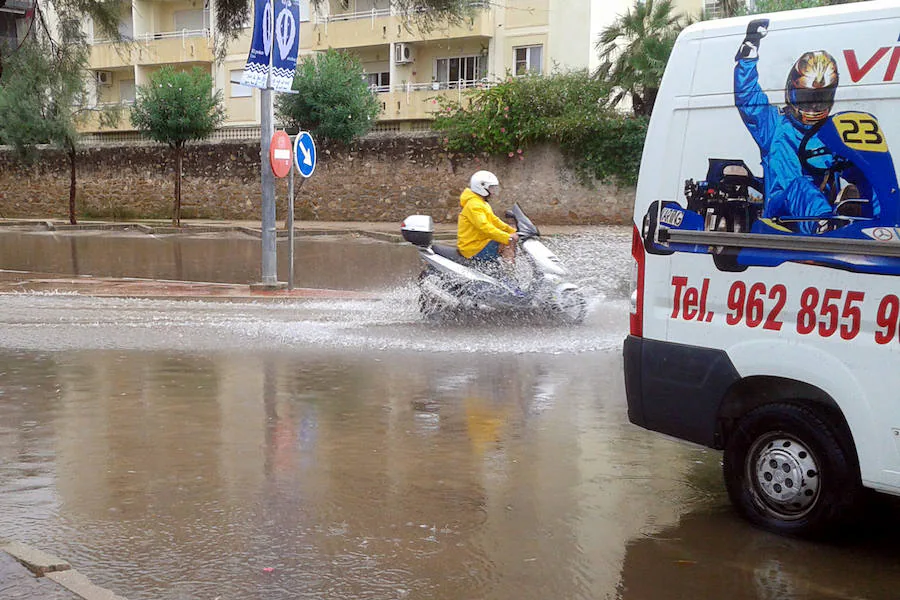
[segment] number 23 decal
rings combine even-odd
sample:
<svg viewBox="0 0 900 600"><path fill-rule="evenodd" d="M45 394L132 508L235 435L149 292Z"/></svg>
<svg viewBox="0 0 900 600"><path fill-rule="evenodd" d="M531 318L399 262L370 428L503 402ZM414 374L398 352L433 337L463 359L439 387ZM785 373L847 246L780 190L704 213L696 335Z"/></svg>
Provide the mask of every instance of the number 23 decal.
<svg viewBox="0 0 900 600"><path fill-rule="evenodd" d="M877 121L871 115L859 113L845 113L834 117L834 124L841 137L842 141L850 148L863 151L880 152L888 152L887 143Z"/></svg>

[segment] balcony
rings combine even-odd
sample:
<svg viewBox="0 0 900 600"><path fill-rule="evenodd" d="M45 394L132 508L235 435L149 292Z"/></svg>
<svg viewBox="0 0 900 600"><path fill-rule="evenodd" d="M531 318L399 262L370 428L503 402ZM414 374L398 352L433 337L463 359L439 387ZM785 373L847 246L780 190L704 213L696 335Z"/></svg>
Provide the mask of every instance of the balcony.
<svg viewBox="0 0 900 600"><path fill-rule="evenodd" d="M414 24L401 16L392 14L390 9L373 9L368 11L353 13L336 13L325 16L316 16L314 22L316 34L311 48L357 48L382 45L399 41L411 42L438 39L442 40L458 38L489 37L493 35L492 17L489 11L481 11L474 17L461 24L448 27L438 27L427 33L417 31Z"/></svg>
<svg viewBox="0 0 900 600"><path fill-rule="evenodd" d="M111 127L100 127L100 115L96 112L92 112L83 120L78 123L78 131L83 134L100 133L119 132L136 131L130 122L131 108L131 103L124 103L120 109L118 123ZM100 104L97 108L102 109L113 105Z"/></svg>
<svg viewBox="0 0 900 600"><path fill-rule="evenodd" d="M152 65L176 63L211 63L214 59L214 53L209 29L200 29L140 34L135 38L138 44L135 50L135 64L142 65Z"/></svg>
<svg viewBox="0 0 900 600"><path fill-rule="evenodd" d="M17 15L24 15L34 7L34 3L27 0L7 0L2 6L5 12L11 13Z"/></svg>
<svg viewBox="0 0 900 600"><path fill-rule="evenodd" d="M90 64L91 68L97 70L108 70L137 65L152 65L176 63L211 63L215 58L209 29L138 34L133 41L116 44L106 40L94 40L91 45Z"/></svg>
<svg viewBox="0 0 900 600"><path fill-rule="evenodd" d="M91 69L102 70L110 70L133 66L136 53L136 47L123 44L115 44L109 41L95 40L91 44L89 62Z"/></svg>
<svg viewBox="0 0 900 600"><path fill-rule="evenodd" d="M484 80L462 80L452 82L408 83L391 86L381 86L372 88L377 95L378 99L384 106L384 110L379 120L385 121L431 120L438 109L437 97L441 97L450 99L461 103L465 97L468 90L483 89L491 85Z"/></svg>

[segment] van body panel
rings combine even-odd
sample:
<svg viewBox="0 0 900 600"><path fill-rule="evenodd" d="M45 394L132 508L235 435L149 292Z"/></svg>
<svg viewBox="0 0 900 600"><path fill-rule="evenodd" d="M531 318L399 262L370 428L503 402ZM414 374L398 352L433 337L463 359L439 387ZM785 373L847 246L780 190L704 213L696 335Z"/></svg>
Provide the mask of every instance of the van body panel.
<svg viewBox="0 0 900 600"><path fill-rule="evenodd" d="M900 190L894 153L900 146L900 3L873 2L703 22L683 30L674 46L648 129L635 201L634 224L644 239L643 336L625 341L626 387L631 421L644 427L710 446L718 445L719 407L732 384L753 376L799 381L822 391L837 407L848 428L864 486L900 495L900 258L890 256L900 244ZM754 233L820 240L877 242L855 252L772 249L760 246L668 242L666 231ZM808 55L826 65L832 58L837 80L826 116L807 124L808 106L786 107L795 67ZM742 46L757 23L765 23L765 32L748 57Z"/></svg>

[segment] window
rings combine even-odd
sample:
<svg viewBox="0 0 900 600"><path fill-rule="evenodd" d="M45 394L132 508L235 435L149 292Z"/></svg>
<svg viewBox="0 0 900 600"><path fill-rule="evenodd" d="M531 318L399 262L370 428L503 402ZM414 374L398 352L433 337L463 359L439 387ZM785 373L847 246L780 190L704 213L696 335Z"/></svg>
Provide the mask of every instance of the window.
<svg viewBox="0 0 900 600"><path fill-rule="evenodd" d="M126 8L125 8L118 24L118 32L124 39L129 40L133 39L134 32L133 31L133 24L132 9L130 5Z"/></svg>
<svg viewBox="0 0 900 600"><path fill-rule="evenodd" d="M176 11L174 14L174 31L179 32L184 30L191 31L200 31L208 28L209 18L209 10L198 9L200 10L192 10Z"/></svg>
<svg viewBox="0 0 900 600"><path fill-rule="evenodd" d="M230 96L233 98L238 98L251 97L252 93L252 87L244 86L239 83L243 74L243 69L230 70L230 81L231 87Z"/></svg>
<svg viewBox="0 0 900 600"><path fill-rule="evenodd" d="M302 22L306 22L310 21L310 0L299 0L299 20Z"/></svg>
<svg viewBox="0 0 900 600"><path fill-rule="evenodd" d="M369 86L374 91L388 91L390 87L390 72L379 72L377 73L370 73L364 74L364 78Z"/></svg>
<svg viewBox="0 0 900 600"><path fill-rule="evenodd" d="M135 101L135 81L131 80L126 81L120 81L119 86L120 102L129 104L133 104Z"/></svg>
<svg viewBox="0 0 900 600"><path fill-rule="evenodd" d="M720 2L719 0L705 0L703 6L703 16L706 18L718 18L723 17Z"/></svg>
<svg viewBox="0 0 900 600"><path fill-rule="evenodd" d="M463 85L470 85L486 76L486 60L481 56L468 56L464 57L442 58L436 60L435 77L436 82L440 84L446 84L452 87L461 83Z"/></svg>
<svg viewBox="0 0 900 600"><path fill-rule="evenodd" d="M520 47L514 48L515 61L514 68L514 72L516 76L528 74L542 74L542 45L536 46Z"/></svg>
<svg viewBox="0 0 900 600"><path fill-rule="evenodd" d="M365 12L369 12L373 10L386 10L390 8L390 0L356 0L355 12L361 13Z"/></svg>

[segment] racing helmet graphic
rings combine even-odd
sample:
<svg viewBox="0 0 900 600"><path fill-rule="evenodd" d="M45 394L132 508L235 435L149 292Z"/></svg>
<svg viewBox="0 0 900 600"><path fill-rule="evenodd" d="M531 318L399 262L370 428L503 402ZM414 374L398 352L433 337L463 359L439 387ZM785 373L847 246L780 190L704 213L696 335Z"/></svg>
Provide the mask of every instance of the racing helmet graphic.
<svg viewBox="0 0 900 600"><path fill-rule="evenodd" d="M815 126L827 118L833 105L835 93L838 85L839 75L836 61L828 52L821 50L805 53L798 59L788 74L785 90L786 111L804 125Z"/></svg>

